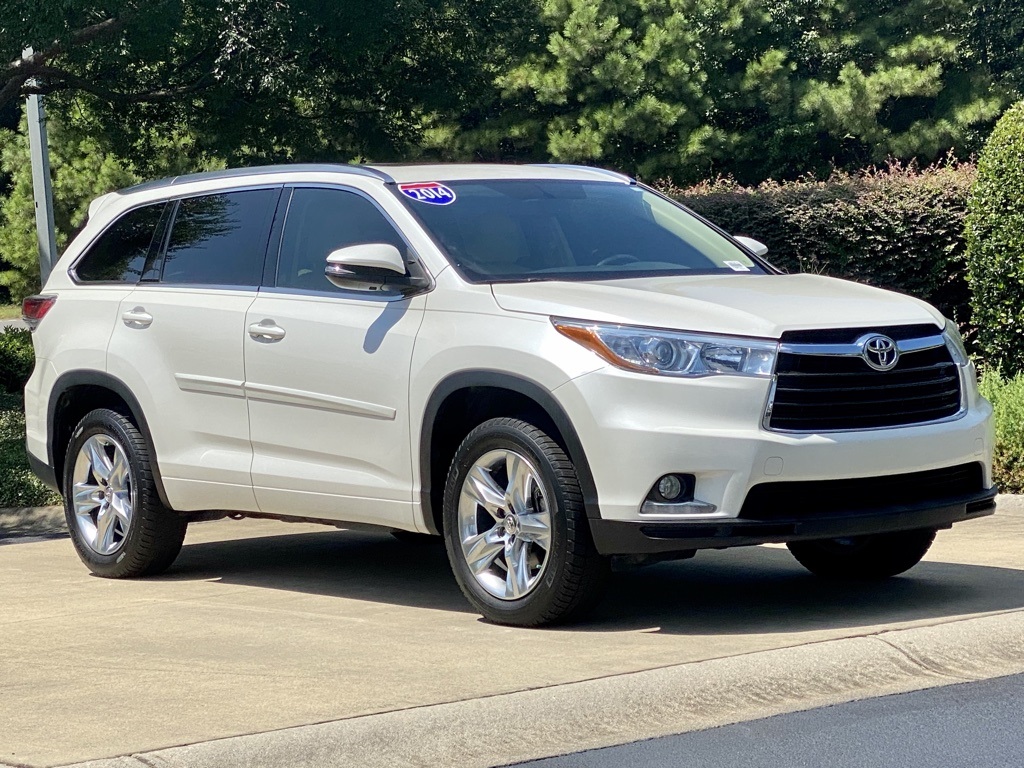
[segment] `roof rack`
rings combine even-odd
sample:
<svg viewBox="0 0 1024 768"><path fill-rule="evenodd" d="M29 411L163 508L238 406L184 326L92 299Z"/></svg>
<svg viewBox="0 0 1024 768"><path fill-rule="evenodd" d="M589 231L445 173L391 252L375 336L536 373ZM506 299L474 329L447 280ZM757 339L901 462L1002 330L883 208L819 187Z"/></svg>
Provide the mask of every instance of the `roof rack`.
<svg viewBox="0 0 1024 768"><path fill-rule="evenodd" d="M174 186L193 182L270 174L305 172L322 172L339 173L379 179L386 182L393 181L390 176L382 171L364 166L335 163L325 163L321 164L291 164L235 168L177 176L146 182L121 190L123 194Z"/></svg>
<svg viewBox="0 0 1024 768"><path fill-rule="evenodd" d="M540 163L533 163L529 166L536 167L550 167L581 171L588 171L611 177L617 180L626 182L630 184L636 184L636 180L628 175L624 174L604 168L574 164Z"/></svg>

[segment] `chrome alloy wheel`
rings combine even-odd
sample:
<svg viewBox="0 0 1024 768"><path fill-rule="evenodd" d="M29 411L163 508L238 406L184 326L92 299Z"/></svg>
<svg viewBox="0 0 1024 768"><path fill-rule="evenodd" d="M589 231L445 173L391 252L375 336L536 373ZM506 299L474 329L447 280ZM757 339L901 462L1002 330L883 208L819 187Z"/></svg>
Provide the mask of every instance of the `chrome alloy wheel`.
<svg viewBox="0 0 1024 768"><path fill-rule="evenodd" d="M460 543L467 565L479 584L490 594L502 600L514 600L526 596L537 586L547 564L551 542L551 493L530 460L521 454L510 450L493 450L478 458L465 477L460 495L458 511Z"/></svg>
<svg viewBox="0 0 1024 768"><path fill-rule="evenodd" d="M82 540L99 555L111 555L120 548L129 532L136 500L130 467L123 447L113 438L104 434L97 434L88 438L79 451L73 471L72 500L75 524Z"/></svg>

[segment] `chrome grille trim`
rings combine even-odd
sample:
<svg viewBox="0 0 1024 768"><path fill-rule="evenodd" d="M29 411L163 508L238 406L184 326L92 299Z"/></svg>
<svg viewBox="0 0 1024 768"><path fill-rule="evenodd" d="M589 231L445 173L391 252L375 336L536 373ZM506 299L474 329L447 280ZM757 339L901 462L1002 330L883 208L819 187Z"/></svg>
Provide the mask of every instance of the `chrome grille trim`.
<svg viewBox="0 0 1024 768"><path fill-rule="evenodd" d="M827 356L840 356L859 357L862 353L864 339L874 334L867 334L852 344L791 344L783 343L779 345L779 352L798 355ZM937 348L946 345L942 334L932 336L913 339L896 340L896 346L901 354Z"/></svg>
<svg viewBox="0 0 1024 768"><path fill-rule="evenodd" d="M822 344L781 342L762 420L762 428L771 432L789 434L860 432L923 426L948 422L963 418L967 409L967 384L965 367L957 364L942 335L931 330L921 337L896 339L902 360L910 360L889 372L873 372L865 365L863 372L851 367L852 362L839 362L840 358L850 361L862 357L864 340L875 334L864 334L865 329L858 329L860 337L856 342ZM794 424L795 416L778 417L776 406L782 391L788 393L786 407L791 410L806 408L824 411L819 420L806 426ZM799 368L799 356L817 359L806 371L780 370L780 363ZM920 365L913 365L914 354L940 349L946 350L945 355L935 352L924 355ZM931 414L943 412L941 417L912 421L913 413ZM887 419L900 422L857 426L854 421L883 421ZM892 413L891 408L895 402L907 402L908 408ZM878 405L881 411L876 415L862 413L873 405ZM834 412L844 408L853 412L845 419ZM845 377L851 386L843 387L839 380ZM921 409L922 401L936 404ZM911 405L915 399L919 402L916 411ZM956 412L948 412L957 402ZM821 382L821 387L813 386L816 381ZM949 402L958 394L958 401Z"/></svg>

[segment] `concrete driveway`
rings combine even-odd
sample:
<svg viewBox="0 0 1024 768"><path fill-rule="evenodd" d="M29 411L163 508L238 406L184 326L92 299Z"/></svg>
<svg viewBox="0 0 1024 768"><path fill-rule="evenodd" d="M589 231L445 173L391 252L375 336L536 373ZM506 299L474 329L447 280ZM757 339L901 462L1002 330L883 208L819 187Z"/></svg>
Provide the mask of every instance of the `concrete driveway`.
<svg viewBox="0 0 1024 768"><path fill-rule="evenodd" d="M409 545L381 535L264 521L224 521L191 525L182 555L166 576L140 581L111 581L89 576L66 539L0 541L0 763L42 766L145 753L102 765L314 765L348 755L363 765L492 765L873 695L1024 670L1024 502L1001 496L998 515L941 532L927 560L904 577L879 584L829 584L809 576L781 546L698 553L697 558L617 575L597 614L583 625L545 630L492 627L470 611L448 571L442 545Z"/></svg>

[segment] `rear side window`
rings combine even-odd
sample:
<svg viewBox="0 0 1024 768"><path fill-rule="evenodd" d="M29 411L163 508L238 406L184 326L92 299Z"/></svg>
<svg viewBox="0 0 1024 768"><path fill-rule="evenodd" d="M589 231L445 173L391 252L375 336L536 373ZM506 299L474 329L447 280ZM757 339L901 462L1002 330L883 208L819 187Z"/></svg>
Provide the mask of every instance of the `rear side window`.
<svg viewBox="0 0 1024 768"><path fill-rule="evenodd" d="M164 258L161 278L163 283L235 286L258 286L262 275L267 233L279 190L266 189L235 192L184 199L180 201Z"/></svg>
<svg viewBox="0 0 1024 768"><path fill-rule="evenodd" d="M137 283L141 275L166 203L161 202L132 210L122 216L95 241L75 267L75 276L82 282L98 282Z"/></svg>
<svg viewBox="0 0 1024 768"><path fill-rule="evenodd" d="M294 191L288 211L282 240L276 286L321 291L341 290L328 281L324 274L328 254L341 247L369 243L385 243L393 245L406 257L408 248L394 227L372 202L358 194L338 189L299 188Z"/></svg>

